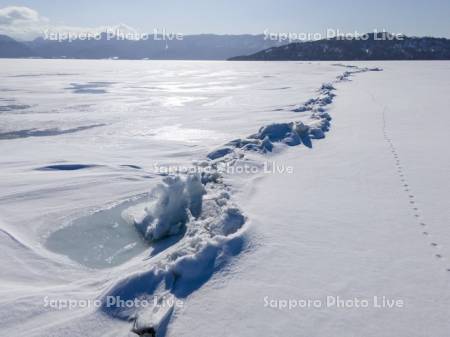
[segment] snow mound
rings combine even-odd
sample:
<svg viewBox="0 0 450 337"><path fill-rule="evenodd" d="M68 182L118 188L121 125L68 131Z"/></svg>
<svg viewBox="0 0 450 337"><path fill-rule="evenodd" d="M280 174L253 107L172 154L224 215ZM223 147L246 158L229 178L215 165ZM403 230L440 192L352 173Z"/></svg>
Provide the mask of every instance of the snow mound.
<svg viewBox="0 0 450 337"><path fill-rule="evenodd" d="M133 331L139 334L148 331L153 331L157 334L162 334L173 310L167 307L163 308L156 307L146 308L135 307L131 308L108 306L108 298L119 297L125 301L154 296L161 298L169 296L184 298L204 284L212 275L243 249L246 240L240 231L246 219L239 209L232 203L227 186L220 182L209 181L203 186L200 176L195 173L185 176L176 176L166 180L153 191L154 199L151 204L139 205L128 209L123 215L135 224L146 238L153 240L177 233L184 227L185 231L181 239L156 257L148 262L148 267L125 273L125 277L106 291L103 297L102 311L115 318L135 320Z"/></svg>
<svg viewBox="0 0 450 337"><path fill-rule="evenodd" d="M207 157L212 160L222 157L232 152L232 149L227 147L225 147L216 150L208 154Z"/></svg>
<svg viewBox="0 0 450 337"><path fill-rule="evenodd" d="M200 215L202 207L202 199L205 192L200 176L196 174L192 174L185 177L178 176L174 177L166 177L161 185L160 183L151 193L151 202L134 206L124 211L122 215L126 221L135 225L145 238L150 241L155 241L181 232L190 216L197 217Z"/></svg>
<svg viewBox="0 0 450 337"><path fill-rule="evenodd" d="M263 139L258 139L258 135L253 135L245 139L237 139L230 142L226 145L232 146L236 148L241 148L245 151L255 151L264 153L267 152L271 152L273 147L273 145L270 141L268 137L267 137Z"/></svg>
<svg viewBox="0 0 450 337"><path fill-rule="evenodd" d="M271 141L280 141L287 137L287 135L291 133L292 129L292 123L276 123L266 126L262 127L259 131L255 136L255 138L263 140L267 137Z"/></svg>

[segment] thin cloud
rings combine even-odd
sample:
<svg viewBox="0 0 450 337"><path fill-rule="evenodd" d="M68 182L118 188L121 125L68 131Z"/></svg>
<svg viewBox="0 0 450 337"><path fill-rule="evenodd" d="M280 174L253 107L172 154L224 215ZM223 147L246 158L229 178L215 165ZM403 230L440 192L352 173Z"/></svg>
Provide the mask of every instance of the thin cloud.
<svg viewBox="0 0 450 337"><path fill-rule="evenodd" d="M137 32L136 29L125 24L121 24L113 26L87 27L82 27L63 25L53 25L46 17L42 16L35 10L29 7L15 6L10 6L8 7L0 8L0 34L7 35L13 38L24 41L33 39L39 37L44 37L51 33L68 34L88 34L96 35L106 31L119 31L128 33L131 32Z"/></svg>
<svg viewBox="0 0 450 337"><path fill-rule="evenodd" d="M17 23L37 22L41 19L37 11L27 7L11 6L0 9L0 25L11 25Z"/></svg>

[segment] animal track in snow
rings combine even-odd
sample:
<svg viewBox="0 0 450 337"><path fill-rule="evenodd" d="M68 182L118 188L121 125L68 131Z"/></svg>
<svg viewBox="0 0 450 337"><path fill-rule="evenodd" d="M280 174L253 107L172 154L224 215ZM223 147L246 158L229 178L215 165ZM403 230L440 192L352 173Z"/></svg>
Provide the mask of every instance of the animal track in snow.
<svg viewBox="0 0 450 337"><path fill-rule="evenodd" d="M382 128L385 141L387 142L395 161L395 165L397 169L397 174L399 175L399 179L404 189L403 189L407 194L408 199L413 211L413 215L415 219L421 219L421 213L419 207L417 207L416 199L415 195L411 193L410 187L408 182L403 171L403 167L400 159L394 144L391 139L388 135L386 119L386 108L384 108L382 114ZM435 241L431 241L429 245L435 249L438 249L442 246ZM432 234L428 231L422 231L422 235L431 239L432 239ZM437 253L433 255L435 258L442 259L444 255ZM419 225L422 227L428 227L426 223L420 220ZM450 272L450 268L447 268L446 271Z"/></svg>

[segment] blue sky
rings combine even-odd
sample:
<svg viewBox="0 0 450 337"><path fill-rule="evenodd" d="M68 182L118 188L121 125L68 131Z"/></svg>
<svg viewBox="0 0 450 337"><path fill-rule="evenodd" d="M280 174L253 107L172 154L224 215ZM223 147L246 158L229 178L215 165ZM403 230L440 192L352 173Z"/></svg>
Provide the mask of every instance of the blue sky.
<svg viewBox="0 0 450 337"><path fill-rule="evenodd" d="M150 32L155 28L186 34L195 33L227 33L234 34L247 33L258 34L267 29L272 32L319 33L324 32L327 28L338 29L344 32L354 32L365 33L377 28L396 33L404 33L408 35L450 37L450 0L408 1L404 0L394 1L381 0L375 1L352 1L348 0L332 1L283 0L274 1L264 0L193 0L189 1L175 0L170 1L136 0L123 1L89 0L70 1L38 0L6 1L0 0L0 9L9 6L21 6L30 8L38 13L40 22L55 26L95 27L108 25L127 24L143 32ZM5 31L5 22L2 23L0 14L0 30Z"/></svg>

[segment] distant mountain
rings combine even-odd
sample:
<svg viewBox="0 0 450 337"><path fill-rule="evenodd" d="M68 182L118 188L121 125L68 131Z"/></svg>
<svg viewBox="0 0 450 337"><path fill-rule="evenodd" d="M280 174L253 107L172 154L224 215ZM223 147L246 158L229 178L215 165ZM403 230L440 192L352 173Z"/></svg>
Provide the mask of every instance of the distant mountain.
<svg viewBox="0 0 450 337"><path fill-rule="evenodd" d="M366 40L358 39L354 38L350 39L340 39L334 38L315 41L291 43L280 47L274 47L252 54L230 58L230 60L275 60L279 61L286 60L306 60L310 61L317 60L345 61L360 60L450 60L450 40L445 38L417 37L409 37L403 36L401 40L388 33L371 33Z"/></svg>
<svg viewBox="0 0 450 337"><path fill-rule="evenodd" d="M35 55L32 50L24 44L17 41L5 35L0 35L0 58L6 58L27 57L31 57Z"/></svg>
<svg viewBox="0 0 450 337"><path fill-rule="evenodd" d="M128 40L108 39L105 33L100 39L65 41L46 40L41 38L28 42L18 42L6 36L2 36L0 40L0 57L29 57L52 58L99 59L111 58L128 59L155 59L162 60L166 59L183 60L224 60L236 55L254 53L262 49L282 45L276 41L265 40L263 35L220 35L208 34L184 36L182 40L175 40L167 41L154 39L152 35L148 40Z"/></svg>

